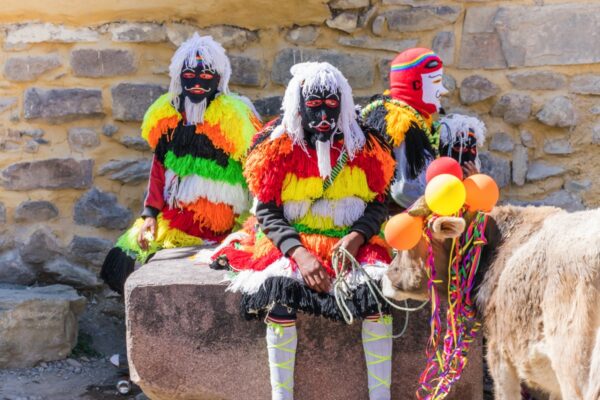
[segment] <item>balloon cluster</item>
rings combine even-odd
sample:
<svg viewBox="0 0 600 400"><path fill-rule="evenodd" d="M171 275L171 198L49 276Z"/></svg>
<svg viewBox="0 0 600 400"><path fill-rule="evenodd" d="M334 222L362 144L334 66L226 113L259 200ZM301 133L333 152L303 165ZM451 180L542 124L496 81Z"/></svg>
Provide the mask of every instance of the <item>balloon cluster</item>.
<svg viewBox="0 0 600 400"><path fill-rule="evenodd" d="M477 211L488 212L492 210L499 198L499 189L493 178L484 174L474 174L463 180L463 173L460 164L451 157L440 157L431 163L426 172L426 180L425 201L430 210L437 215L446 216L453 215L464 207L471 211ZM422 236L424 221L423 217L413 216L407 213L401 213L391 218L387 223L384 230L386 241L393 247L399 250L408 250L416 246Z"/></svg>

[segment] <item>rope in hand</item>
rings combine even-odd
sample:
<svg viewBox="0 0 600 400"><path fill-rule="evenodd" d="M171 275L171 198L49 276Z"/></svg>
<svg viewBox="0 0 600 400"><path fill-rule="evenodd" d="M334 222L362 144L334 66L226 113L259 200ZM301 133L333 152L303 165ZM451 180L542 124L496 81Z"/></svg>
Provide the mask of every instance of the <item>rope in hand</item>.
<svg viewBox="0 0 600 400"><path fill-rule="evenodd" d="M332 253L332 264L336 277L333 284L334 296L339 310L346 323L350 325L355 321L351 311L347 305L346 300L351 298L351 290L346 280L350 272L354 271L359 274L364 279L369 291L377 303L379 315L383 315L381 298L392 308L405 312L405 320L404 325L400 333L392 336L394 339L400 337L405 333L408 326L409 313L417 311L425 307L430 301L426 301L416 307L408 307L407 301L404 299L404 306L397 305L386 298L377 284L366 271L365 267L371 266L381 268L381 266L373 264L367 264L363 266L343 247L340 247Z"/></svg>

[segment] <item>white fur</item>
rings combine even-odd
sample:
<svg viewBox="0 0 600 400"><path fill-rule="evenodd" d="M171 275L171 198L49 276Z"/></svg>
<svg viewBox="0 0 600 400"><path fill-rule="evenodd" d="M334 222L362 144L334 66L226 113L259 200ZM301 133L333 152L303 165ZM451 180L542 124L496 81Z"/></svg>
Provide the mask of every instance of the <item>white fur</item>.
<svg viewBox="0 0 600 400"><path fill-rule="evenodd" d="M300 95L301 91L305 96L312 92L322 90L339 91L341 95L341 112L337 124L344 137L344 146L350 159L354 158L355 153L365 145L365 137L356 120L355 106L352 96L352 90L346 79L338 69L325 62L306 62L294 65L291 69L292 77L286 89L282 104L283 117L280 125L274 129L271 137L276 138L286 133L292 138L294 143L306 149L300 114Z"/></svg>
<svg viewBox="0 0 600 400"><path fill-rule="evenodd" d="M192 175L179 179L172 170L165 171L165 181L164 196L165 200L171 207L175 207L180 203L192 203L203 197L212 202L217 203L221 202L232 206L236 215L248 210L250 201L248 192L239 184L233 185L223 182L209 180L195 175Z"/></svg>
<svg viewBox="0 0 600 400"><path fill-rule="evenodd" d="M191 37L181 44L172 57L169 69L169 73L171 80L169 90L171 96L171 102L176 109L179 109L180 95L182 91L180 75L184 65L194 68L197 64L196 57L198 53L202 58L202 62L207 66L215 70L220 76L220 81L218 87L219 92L229 94L229 90L228 86L231 75L231 65L224 48L210 36L201 36L196 32Z"/></svg>

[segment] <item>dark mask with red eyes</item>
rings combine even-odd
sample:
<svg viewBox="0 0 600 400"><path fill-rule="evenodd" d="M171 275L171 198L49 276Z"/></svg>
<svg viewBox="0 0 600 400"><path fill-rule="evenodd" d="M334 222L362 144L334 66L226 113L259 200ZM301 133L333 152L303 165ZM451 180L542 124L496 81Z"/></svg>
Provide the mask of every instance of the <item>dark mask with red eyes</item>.
<svg viewBox="0 0 600 400"><path fill-rule="evenodd" d="M216 95L220 79L220 75L215 70L205 66L201 59L198 59L198 64L193 68L184 65L184 66L181 72L182 100L185 96L193 103L199 103L206 99L209 104Z"/></svg>
<svg viewBox="0 0 600 400"><path fill-rule="evenodd" d="M332 136L337 134L341 135L338 128L338 120L341 110L341 103L340 92L322 91L316 91L305 95L301 93L300 106L300 113L302 126L305 132L305 137L308 143L314 147L315 141L325 142L331 140Z"/></svg>
<svg viewBox="0 0 600 400"><path fill-rule="evenodd" d="M461 166L468 162L475 162L477 158L477 141L473 132L469 131L468 135L457 135L453 142L449 143L442 143L440 146L440 155L445 156L449 156L460 162Z"/></svg>

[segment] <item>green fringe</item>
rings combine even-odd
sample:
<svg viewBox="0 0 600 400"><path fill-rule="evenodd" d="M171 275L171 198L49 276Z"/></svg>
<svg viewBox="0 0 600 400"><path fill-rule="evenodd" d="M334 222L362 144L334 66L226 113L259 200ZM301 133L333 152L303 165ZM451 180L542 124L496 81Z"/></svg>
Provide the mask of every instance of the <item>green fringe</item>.
<svg viewBox="0 0 600 400"><path fill-rule="evenodd" d="M291 224L297 231L301 233L312 234L319 234L331 237L336 237L341 238L347 235L350 231L350 227L345 228L341 229L317 229L311 228L303 224L293 223L295 224Z"/></svg>
<svg viewBox="0 0 600 400"><path fill-rule="evenodd" d="M241 163L229 158L227 167L220 166L216 161L208 159L196 157L189 155L181 157L176 156L172 151L168 151L165 156L164 163L164 167L171 170L180 177L195 175L212 180L223 181L233 185L240 184L247 189L247 184L243 176Z"/></svg>
<svg viewBox="0 0 600 400"><path fill-rule="evenodd" d="M154 241L149 241L149 246L147 250L142 250L137 241L137 237L139 233L139 224L135 224L131 228L118 238L115 247L119 248L129 256L136 259L140 263L145 263L149 256L155 253L161 249L158 243Z"/></svg>

